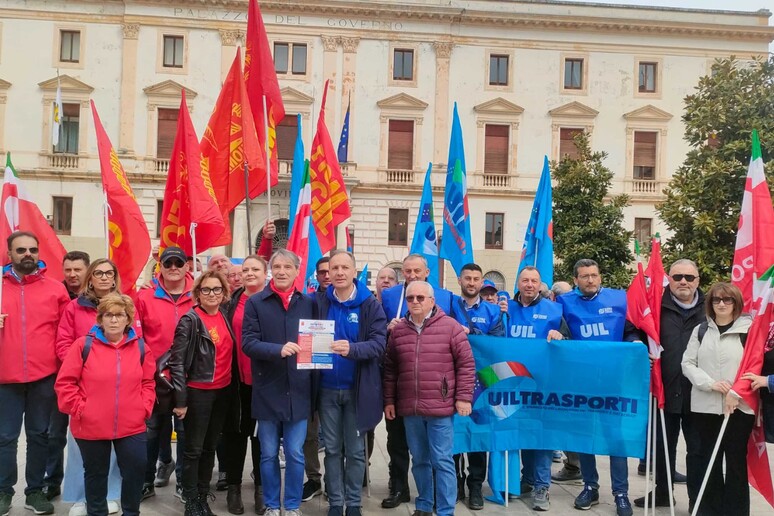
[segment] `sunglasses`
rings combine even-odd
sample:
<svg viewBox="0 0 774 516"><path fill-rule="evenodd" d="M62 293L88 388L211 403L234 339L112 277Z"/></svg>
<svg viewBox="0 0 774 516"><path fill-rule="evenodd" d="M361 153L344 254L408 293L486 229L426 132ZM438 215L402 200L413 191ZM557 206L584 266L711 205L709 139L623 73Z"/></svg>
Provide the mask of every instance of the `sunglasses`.
<svg viewBox="0 0 774 516"><path fill-rule="evenodd" d="M15 252L20 255L25 254L28 252L31 254L38 254L39 252L39 248L37 247L33 247L27 248L23 247L19 247L15 249Z"/></svg>
<svg viewBox="0 0 774 516"><path fill-rule="evenodd" d="M698 277L698 276L690 274L675 274L670 277L674 280L674 281L679 282L683 280L684 278L688 283L695 281Z"/></svg>
<svg viewBox="0 0 774 516"><path fill-rule="evenodd" d="M165 261L162 265L164 268L169 268L173 267L180 268L184 267L185 264L186 263L180 260L172 259L174 260L169 260Z"/></svg>
<svg viewBox="0 0 774 516"><path fill-rule="evenodd" d="M97 270L93 271L92 275L97 278L114 278L116 274L114 270L108 270L104 271L100 270Z"/></svg>
<svg viewBox="0 0 774 516"><path fill-rule="evenodd" d="M718 305L722 302L726 305L733 305L735 301L733 297L727 297L723 296L725 297L712 297L711 301L713 305Z"/></svg>
<svg viewBox="0 0 774 516"><path fill-rule="evenodd" d="M428 300L428 296L420 295L408 295L410 296L406 296L406 301L410 303L416 302L421 303L423 303L427 298Z"/></svg>
<svg viewBox="0 0 774 516"><path fill-rule="evenodd" d="M224 290L223 287L216 287L212 288L206 287L204 287L200 289L200 291L203 295L212 295L210 294L218 295L222 294Z"/></svg>

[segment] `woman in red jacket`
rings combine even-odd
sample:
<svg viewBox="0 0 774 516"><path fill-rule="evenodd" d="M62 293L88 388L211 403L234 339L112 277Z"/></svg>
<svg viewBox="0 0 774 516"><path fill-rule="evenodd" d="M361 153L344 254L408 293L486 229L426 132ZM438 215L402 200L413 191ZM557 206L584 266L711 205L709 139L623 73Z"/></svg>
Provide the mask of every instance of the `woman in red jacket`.
<svg viewBox="0 0 774 516"><path fill-rule="evenodd" d="M138 516L146 461L146 421L150 416L155 400L155 363L151 354L130 324L134 319L135 310L132 300L127 295L109 294L102 298L97 309L97 324L89 335L77 339L70 348L60 370L55 385L60 411L71 416L70 426L83 458L87 510L90 515L108 515L108 507L106 499L111 449L115 449L122 479L121 500L123 515Z"/></svg>

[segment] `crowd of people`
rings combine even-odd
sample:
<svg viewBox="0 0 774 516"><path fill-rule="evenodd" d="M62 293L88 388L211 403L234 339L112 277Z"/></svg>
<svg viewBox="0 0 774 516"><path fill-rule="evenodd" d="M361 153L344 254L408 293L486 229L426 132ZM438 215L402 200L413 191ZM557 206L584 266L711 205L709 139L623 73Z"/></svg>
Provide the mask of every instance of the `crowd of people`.
<svg viewBox="0 0 774 516"><path fill-rule="evenodd" d="M553 340L643 341L643 334L626 319L626 292L604 286L598 263L586 258L575 263L572 281L547 286L534 266L521 269L514 297L497 289L475 262L464 266L458 279L459 295L429 283L427 261L419 254L403 259L401 283L391 267L377 271L374 294L357 277L357 261L350 251L334 251L317 263L318 291L306 294L293 288L301 266L299 257L284 248L271 253L272 223L267 223L259 252L235 266L225 255L213 255L204 271L176 246L154 254L153 278L132 297L122 294L120 274L114 262L73 250L64 257L62 283L47 277L47 266L39 261L37 235L16 231L7 240L9 264L4 267L0 323L0 403L6 413L0 420L0 516L8 515L17 482L17 445L23 422L26 435L25 506L36 514L52 514L54 497L73 504L70 515L103 516L121 511L128 516L140 514L141 502L169 483L173 472L185 516L210 516L215 459L218 463L217 490L225 490L228 512L243 515L242 487L248 443L252 453L255 514L300 516L302 503L326 492L329 516L361 516L361 489L368 483L367 464L373 448L373 429L385 418L389 459L389 494L380 504L387 510L411 501L410 469L416 486L414 516L452 515L456 503L465 502L471 510L482 510L488 461L497 460L497 453L475 452L453 455L454 416L470 416L476 372L468 335ZM717 283L703 295L696 263L683 258L671 264L661 312L662 374L666 400L664 415L666 438L656 437L658 458L666 441L671 464L657 461L654 490L633 502L667 507L673 499L677 445L681 429L686 443L688 507L693 510L725 412L731 416L699 508L699 515L748 515L751 509L746 463L747 443L755 416L732 389L750 324L739 289L728 283ZM582 482L574 507L585 511L600 501L596 456L567 450L563 468L552 475L555 450L521 450L521 496L535 511L549 511L551 482ZM318 371L299 367L299 320L333 320L332 367ZM627 457L609 457L612 492L617 516L631 516ZM762 394L764 415L774 411L774 332L769 332L763 373L743 375ZM774 421L768 417L767 437L774 438ZM322 446L325 450L323 471L317 455ZM172 433L176 433L176 458L172 453Z"/></svg>

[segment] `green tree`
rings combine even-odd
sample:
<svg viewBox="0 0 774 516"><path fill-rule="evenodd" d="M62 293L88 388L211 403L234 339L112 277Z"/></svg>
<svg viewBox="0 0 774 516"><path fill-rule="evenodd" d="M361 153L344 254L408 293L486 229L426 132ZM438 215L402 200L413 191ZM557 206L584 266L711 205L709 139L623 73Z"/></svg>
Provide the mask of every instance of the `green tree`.
<svg viewBox="0 0 774 516"><path fill-rule="evenodd" d="M658 213L673 235L664 244L664 259L665 265L678 258L690 258L697 262L703 284L708 285L716 281L729 279L739 215L751 150L751 131L758 128L764 163L774 154L774 56L767 61L740 61L732 58L715 61L710 75L701 78L695 92L685 98L685 111L682 118L685 125L685 140L692 146L684 162L674 174L665 191L666 200L657 207ZM771 165L768 166L768 184L772 186Z"/></svg>
<svg viewBox="0 0 774 516"><path fill-rule="evenodd" d="M555 279L571 280L573 266L578 259L590 258L598 261L605 285L621 288L628 287L632 275L627 266L634 260L628 246L633 233L623 228L623 209L630 202L627 195L608 197L613 173L602 164L607 155L603 152L592 152L586 135L582 133L574 138L580 156L576 159L565 157L558 163L552 163L553 176L556 182L553 192L554 245L555 255L562 261L556 265Z"/></svg>

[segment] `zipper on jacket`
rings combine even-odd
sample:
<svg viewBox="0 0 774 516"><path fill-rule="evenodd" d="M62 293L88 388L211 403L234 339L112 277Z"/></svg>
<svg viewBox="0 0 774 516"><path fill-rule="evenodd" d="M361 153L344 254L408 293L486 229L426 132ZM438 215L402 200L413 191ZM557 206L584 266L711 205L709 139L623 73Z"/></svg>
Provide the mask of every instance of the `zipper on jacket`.
<svg viewBox="0 0 774 516"><path fill-rule="evenodd" d="M415 396L414 415L417 415L418 408L419 394L419 380L418 369L420 345L420 334L421 333L417 332L417 338L415 350L415 363L414 367L415 381Z"/></svg>
<svg viewBox="0 0 774 516"><path fill-rule="evenodd" d="M121 376L121 354L119 349L116 349L117 361L116 359L117 368L115 400L114 415L114 438L117 438L118 419L119 397L120 386Z"/></svg>
<svg viewBox="0 0 774 516"><path fill-rule="evenodd" d="M28 361L27 337L26 326L27 326L26 317L25 289L24 285L20 280L21 317L21 330L23 357L23 378L26 382L29 378Z"/></svg>

